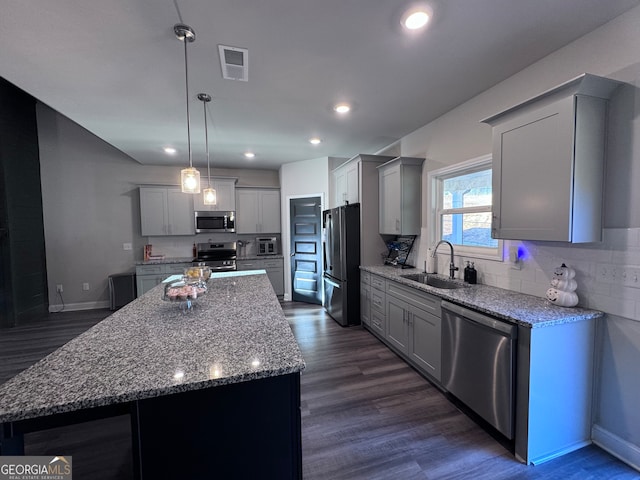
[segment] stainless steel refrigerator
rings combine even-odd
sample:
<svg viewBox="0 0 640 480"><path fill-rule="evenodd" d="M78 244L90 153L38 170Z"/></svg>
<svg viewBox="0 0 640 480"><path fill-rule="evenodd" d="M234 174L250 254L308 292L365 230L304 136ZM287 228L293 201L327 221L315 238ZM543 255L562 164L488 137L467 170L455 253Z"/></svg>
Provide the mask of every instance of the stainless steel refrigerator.
<svg viewBox="0 0 640 480"><path fill-rule="evenodd" d="M323 211L323 242L324 270L323 275L324 307L328 314L342 326L356 325L360 324L360 204L350 204Z"/></svg>

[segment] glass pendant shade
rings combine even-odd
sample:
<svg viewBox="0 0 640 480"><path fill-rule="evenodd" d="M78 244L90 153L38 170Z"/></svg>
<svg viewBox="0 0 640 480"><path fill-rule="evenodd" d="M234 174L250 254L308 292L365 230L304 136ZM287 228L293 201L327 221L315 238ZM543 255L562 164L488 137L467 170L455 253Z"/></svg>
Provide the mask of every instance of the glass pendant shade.
<svg viewBox="0 0 640 480"><path fill-rule="evenodd" d="M189 193L196 194L200 193L200 174L198 170L194 168L190 167L181 170L181 184L183 193Z"/></svg>
<svg viewBox="0 0 640 480"><path fill-rule="evenodd" d="M200 174L198 170L193 167L192 156L189 99L188 63L187 48L188 44L195 41L195 33L192 28L187 25L177 23L174 27L174 32L177 38L183 42L184 46L185 72L186 111L187 121L187 141L188 149L189 167L181 170L181 189L183 193L199 194L201 190L200 187Z"/></svg>
<svg viewBox="0 0 640 480"><path fill-rule="evenodd" d="M209 188L203 189L204 201L204 205L216 205L217 203L217 195L216 190L210 187Z"/></svg>

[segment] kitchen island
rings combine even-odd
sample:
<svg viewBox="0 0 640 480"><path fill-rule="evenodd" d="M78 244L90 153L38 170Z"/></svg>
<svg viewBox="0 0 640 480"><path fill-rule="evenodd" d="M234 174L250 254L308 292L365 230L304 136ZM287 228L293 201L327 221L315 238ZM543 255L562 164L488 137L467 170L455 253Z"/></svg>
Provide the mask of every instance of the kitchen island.
<svg viewBox="0 0 640 480"><path fill-rule="evenodd" d="M132 422L134 466L137 478L201 478L209 472L219 478L301 478L300 373L306 365L266 274L262 271L218 275L208 281L208 293L196 299L192 310L186 312L175 302L161 300L163 284L154 288L0 387L0 455L23 454L23 434L51 427L120 414L130 414Z"/></svg>

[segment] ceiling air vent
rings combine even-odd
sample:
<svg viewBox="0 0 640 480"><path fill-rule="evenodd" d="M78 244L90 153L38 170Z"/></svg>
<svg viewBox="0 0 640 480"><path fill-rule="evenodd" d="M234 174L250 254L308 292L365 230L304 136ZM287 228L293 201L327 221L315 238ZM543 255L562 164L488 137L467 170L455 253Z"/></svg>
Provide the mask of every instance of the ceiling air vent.
<svg viewBox="0 0 640 480"><path fill-rule="evenodd" d="M223 78L226 79L244 81L248 81L248 51L249 50L230 46L218 45Z"/></svg>

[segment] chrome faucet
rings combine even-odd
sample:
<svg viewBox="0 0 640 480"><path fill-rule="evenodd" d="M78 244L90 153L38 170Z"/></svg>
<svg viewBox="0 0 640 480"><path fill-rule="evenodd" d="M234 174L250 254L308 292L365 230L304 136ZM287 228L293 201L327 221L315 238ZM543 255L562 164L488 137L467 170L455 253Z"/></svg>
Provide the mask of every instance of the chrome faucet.
<svg viewBox="0 0 640 480"><path fill-rule="evenodd" d="M443 243L449 245L451 254L450 259L450 264L449 269L450 273L449 277L450 279L454 279L455 270L456 271L460 269L454 265L454 252L453 245L449 242L445 240L440 240L436 245L431 256L435 258L437 251L438 247Z"/></svg>

